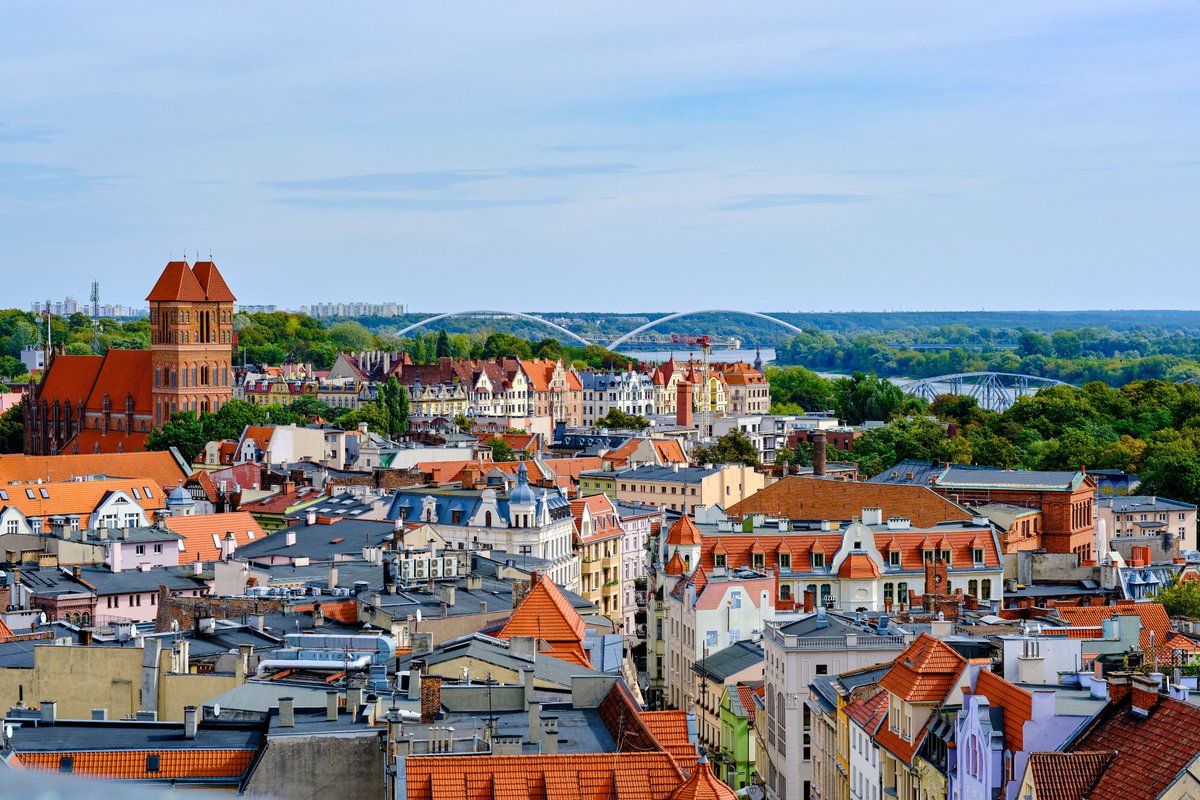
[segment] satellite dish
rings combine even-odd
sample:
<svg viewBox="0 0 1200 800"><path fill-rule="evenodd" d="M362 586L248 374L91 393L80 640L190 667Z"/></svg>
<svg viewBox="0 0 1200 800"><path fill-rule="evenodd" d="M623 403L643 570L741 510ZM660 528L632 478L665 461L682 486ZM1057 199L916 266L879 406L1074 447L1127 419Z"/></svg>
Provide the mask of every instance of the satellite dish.
<svg viewBox="0 0 1200 800"><path fill-rule="evenodd" d="M5 731L6 739L11 739L14 733L14 729L12 725L5 725Z"/></svg>
<svg viewBox="0 0 1200 800"><path fill-rule="evenodd" d="M422 621L422 613L420 608L419 608L417 609L416 610L416 620L418 623Z"/></svg>
<svg viewBox="0 0 1200 800"><path fill-rule="evenodd" d="M177 619L173 619L171 625L171 630L177 633L180 629L179 621Z"/></svg>
<svg viewBox="0 0 1200 800"><path fill-rule="evenodd" d="M214 703L213 708L213 713L214 717L219 717L221 710L219 703Z"/></svg>
<svg viewBox="0 0 1200 800"><path fill-rule="evenodd" d="M47 622L47 616L44 611L39 613L39 625L45 625Z"/></svg>

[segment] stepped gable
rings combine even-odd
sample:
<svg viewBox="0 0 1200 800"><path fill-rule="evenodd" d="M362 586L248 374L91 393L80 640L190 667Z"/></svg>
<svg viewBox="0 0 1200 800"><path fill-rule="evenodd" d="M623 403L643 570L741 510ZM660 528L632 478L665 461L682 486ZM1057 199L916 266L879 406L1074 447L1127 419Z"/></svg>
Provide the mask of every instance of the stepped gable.
<svg viewBox="0 0 1200 800"><path fill-rule="evenodd" d="M204 302L207 298L204 290L186 261L171 261L166 266L145 300L153 302Z"/></svg>
<svg viewBox="0 0 1200 800"><path fill-rule="evenodd" d="M207 300L211 302L235 302L236 298L232 293L213 261L199 261L194 264L192 271L203 291Z"/></svg>

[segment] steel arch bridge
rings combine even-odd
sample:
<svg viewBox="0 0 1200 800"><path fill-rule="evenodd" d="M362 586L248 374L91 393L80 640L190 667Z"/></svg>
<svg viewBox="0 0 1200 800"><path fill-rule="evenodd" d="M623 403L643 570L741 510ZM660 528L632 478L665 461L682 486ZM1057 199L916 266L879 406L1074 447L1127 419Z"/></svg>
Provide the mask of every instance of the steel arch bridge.
<svg viewBox="0 0 1200 800"><path fill-rule="evenodd" d="M573 339L586 346L593 343L562 326L537 316L521 312L486 310L473 310L442 313L424 319L399 330L395 335L400 337L434 322L453 317L490 315L495 316L513 316L549 327Z"/></svg>
<svg viewBox="0 0 1200 800"><path fill-rule="evenodd" d="M1018 397L1032 395L1039 389L1054 386L1073 386L1065 382L1037 376L998 372L973 372L944 375L928 378L906 384L902 387L905 392L928 401L941 394L949 394L976 398L981 408L995 411L1003 411L1012 406Z"/></svg>
<svg viewBox="0 0 1200 800"><path fill-rule="evenodd" d="M694 310L677 312L663 316L623 334L608 344L608 349L613 350L629 339L661 324L678 318L697 314L718 313L747 315L771 322L786 328L798 334L803 333L801 328L766 314L752 311L721 309L712 309L710 310Z"/></svg>

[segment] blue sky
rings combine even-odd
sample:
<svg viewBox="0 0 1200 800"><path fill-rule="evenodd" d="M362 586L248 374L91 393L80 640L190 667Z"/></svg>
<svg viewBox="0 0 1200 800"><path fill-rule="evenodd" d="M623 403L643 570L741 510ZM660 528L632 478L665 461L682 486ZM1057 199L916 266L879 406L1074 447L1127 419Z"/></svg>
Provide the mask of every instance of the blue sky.
<svg viewBox="0 0 1200 800"><path fill-rule="evenodd" d="M421 3L6 3L0 41L0 305L26 307L36 297L84 296L95 277L107 302L139 302L168 258L211 252L241 301L294 307L323 300L390 299L420 310L491 308L612 311L725 307L767 310L1198 308L1200 234L1200 1L1078 0L998 3Z"/></svg>

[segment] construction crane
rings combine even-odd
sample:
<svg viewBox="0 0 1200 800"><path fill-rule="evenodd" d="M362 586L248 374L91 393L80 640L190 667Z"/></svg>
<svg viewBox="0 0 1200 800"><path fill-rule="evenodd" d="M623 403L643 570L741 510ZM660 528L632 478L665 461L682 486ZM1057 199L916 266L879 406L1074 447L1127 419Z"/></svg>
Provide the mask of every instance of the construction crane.
<svg viewBox="0 0 1200 800"><path fill-rule="evenodd" d="M691 347L700 347L702 356L702 397L699 440L703 441L707 437L711 437L711 396L709 366L709 358L712 346L712 340L708 335L694 336L674 334L671 337L671 343Z"/></svg>
<svg viewBox="0 0 1200 800"><path fill-rule="evenodd" d="M99 329L99 301L100 297L99 290L99 284L97 280L93 280L91 285L90 300L92 304L92 322L93 326L92 347L94 353L100 354Z"/></svg>

